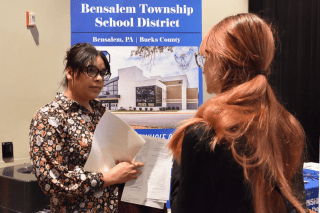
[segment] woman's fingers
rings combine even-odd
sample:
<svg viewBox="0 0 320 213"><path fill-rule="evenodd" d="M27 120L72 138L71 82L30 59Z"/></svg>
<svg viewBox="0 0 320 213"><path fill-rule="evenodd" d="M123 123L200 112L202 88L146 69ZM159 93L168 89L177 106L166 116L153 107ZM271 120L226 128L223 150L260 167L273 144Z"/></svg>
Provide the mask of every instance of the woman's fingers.
<svg viewBox="0 0 320 213"><path fill-rule="evenodd" d="M135 167L143 167L145 165L141 162L134 162L133 165L134 163Z"/></svg>
<svg viewBox="0 0 320 213"><path fill-rule="evenodd" d="M105 182L104 187L111 185L120 183L124 183L130 180L138 178L142 172L142 170L138 167L143 167L144 165L143 163L139 162L133 162L135 163L129 162L122 162L118 160L116 161L117 165L108 171L103 174L103 179Z"/></svg>
<svg viewBox="0 0 320 213"><path fill-rule="evenodd" d="M138 169L135 169L131 171L131 175L138 175L142 173L142 170Z"/></svg>

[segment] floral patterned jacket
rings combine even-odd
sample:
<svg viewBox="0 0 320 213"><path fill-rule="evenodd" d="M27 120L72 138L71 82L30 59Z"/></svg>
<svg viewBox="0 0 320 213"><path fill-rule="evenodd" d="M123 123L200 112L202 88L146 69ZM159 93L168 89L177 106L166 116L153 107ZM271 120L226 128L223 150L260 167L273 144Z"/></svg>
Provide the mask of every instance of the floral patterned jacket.
<svg viewBox="0 0 320 213"><path fill-rule="evenodd" d="M114 185L106 188L102 188L104 181L100 179L103 175L99 172L88 172L83 169L91 149L93 136L96 127L105 110L101 103L91 99L90 104L93 109L93 114L85 108L74 101L69 99L61 93L58 93L54 100L40 109L35 115L31 122L29 135L30 141L30 152L31 162L35 174L44 193L51 196L51 202L50 207L52 212L118 212L118 188Z"/></svg>

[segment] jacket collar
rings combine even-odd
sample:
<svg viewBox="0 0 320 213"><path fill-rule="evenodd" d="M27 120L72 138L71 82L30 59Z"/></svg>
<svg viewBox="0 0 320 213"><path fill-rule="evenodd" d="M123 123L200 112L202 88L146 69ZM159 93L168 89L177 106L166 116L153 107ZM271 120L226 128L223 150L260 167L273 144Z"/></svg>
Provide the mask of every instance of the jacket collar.
<svg viewBox="0 0 320 213"><path fill-rule="evenodd" d="M86 108L82 106L77 102L69 98L62 93L58 92L54 100L61 106L63 110L68 111L66 110L77 109L84 109ZM90 100L89 103L91 106L94 112L101 109L102 106L101 102L98 101L93 99L94 100Z"/></svg>

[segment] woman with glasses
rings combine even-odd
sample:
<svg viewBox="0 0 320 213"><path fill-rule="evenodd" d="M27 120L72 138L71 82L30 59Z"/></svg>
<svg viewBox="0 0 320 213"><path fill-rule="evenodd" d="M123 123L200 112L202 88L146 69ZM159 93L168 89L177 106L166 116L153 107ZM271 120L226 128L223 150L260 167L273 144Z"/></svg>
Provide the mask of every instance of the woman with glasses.
<svg viewBox="0 0 320 213"><path fill-rule="evenodd" d="M196 55L197 64L203 68L208 93L218 94L201 105L194 117L188 120L176 130L168 145L175 157L172 176L171 189L171 205L172 213L207 212L265 213L288 212L306 212L304 187L302 171L303 159L303 151L305 144L305 134L300 124L278 101L268 81L275 50L275 42L274 31L271 25L256 15L248 13L228 17L212 27L203 39L200 48L200 53Z"/></svg>
<svg viewBox="0 0 320 213"><path fill-rule="evenodd" d="M118 212L118 187L114 184L124 183L132 179L136 179L138 174L142 172L137 168L145 165L141 163L121 162L107 172L89 172L84 170L84 166L91 150L93 135L96 127L100 119L106 110L101 103L95 100L100 92L104 85L104 81L109 79L111 75L109 62L104 54L96 49L93 45L86 43L78 43L70 48L67 52L66 56L65 77L63 83L66 89L64 93L58 93L54 100L44 106L36 113L31 122L30 129L30 152L31 162L35 174L44 193L51 196L51 202L50 206L51 212L86 212L89 210L93 212Z"/></svg>

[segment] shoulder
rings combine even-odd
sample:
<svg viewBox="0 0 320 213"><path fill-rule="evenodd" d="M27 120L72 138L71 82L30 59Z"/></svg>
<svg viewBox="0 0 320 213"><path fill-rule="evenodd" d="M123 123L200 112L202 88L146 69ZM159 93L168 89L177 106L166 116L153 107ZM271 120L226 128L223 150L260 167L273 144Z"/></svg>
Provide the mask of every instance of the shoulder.
<svg viewBox="0 0 320 213"><path fill-rule="evenodd" d="M222 156L231 156L230 148L228 144L224 141L220 141L220 142L213 146L213 141L215 140L216 132L212 126L203 122L199 122L188 127L185 132L182 145L182 155L191 155L195 156L200 155L203 157L214 154L218 158Z"/></svg>
<svg viewBox="0 0 320 213"><path fill-rule="evenodd" d="M38 110L35 115L40 115L44 116L58 114L58 113L62 113L63 111L59 104L54 100L49 103L45 105Z"/></svg>
<svg viewBox="0 0 320 213"><path fill-rule="evenodd" d="M209 151L210 149L210 144L213 139L215 135L215 132L213 128L207 124L200 122L201 123L197 123L190 126L186 129L185 134L183 141L183 145L182 145L184 150L189 150L191 149L195 151Z"/></svg>
<svg viewBox="0 0 320 213"><path fill-rule="evenodd" d="M31 127L32 125L35 126L40 125L47 124L47 123L55 127L57 127L61 122L65 116L65 112L56 100L54 100L49 103L45 105L38 110L33 117L31 123Z"/></svg>
<svg viewBox="0 0 320 213"><path fill-rule="evenodd" d="M186 137L190 137L198 141L209 140L211 140L215 135L215 131L212 126L209 125L203 122L199 122L190 126L186 129L185 136Z"/></svg>

